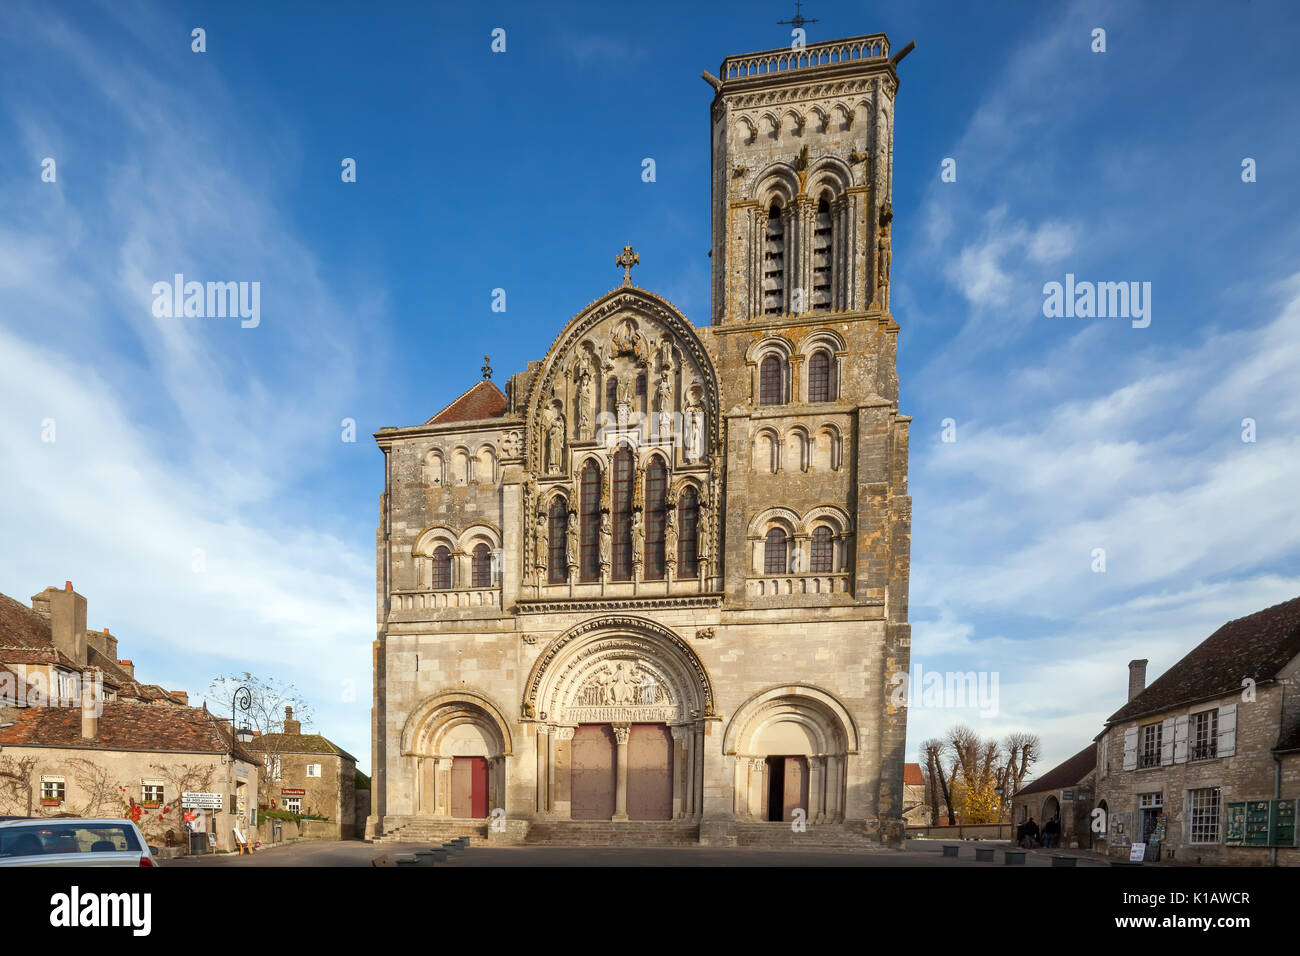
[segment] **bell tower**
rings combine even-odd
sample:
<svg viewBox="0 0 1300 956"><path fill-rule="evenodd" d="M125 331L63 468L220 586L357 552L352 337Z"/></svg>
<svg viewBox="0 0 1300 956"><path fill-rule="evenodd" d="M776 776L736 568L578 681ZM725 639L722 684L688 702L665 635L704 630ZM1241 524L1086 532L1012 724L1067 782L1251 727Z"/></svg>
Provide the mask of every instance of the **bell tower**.
<svg viewBox="0 0 1300 956"><path fill-rule="evenodd" d="M711 108L712 194L712 324L768 323L775 318L822 313L888 312L894 99L898 88L897 64L911 46L891 58L887 36L876 34L725 58L718 77L702 74L716 92Z"/></svg>

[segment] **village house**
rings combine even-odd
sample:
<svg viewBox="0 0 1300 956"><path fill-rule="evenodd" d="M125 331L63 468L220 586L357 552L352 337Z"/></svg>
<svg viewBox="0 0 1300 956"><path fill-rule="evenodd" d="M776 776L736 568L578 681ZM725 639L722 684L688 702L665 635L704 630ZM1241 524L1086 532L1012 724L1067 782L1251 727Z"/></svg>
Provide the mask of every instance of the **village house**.
<svg viewBox="0 0 1300 956"><path fill-rule="evenodd" d="M324 836L336 839L352 839L357 835L356 816L356 758L319 734L302 733L300 721L294 719L291 707L286 706L283 733L257 735L246 748L261 758L263 777L262 802L273 809L324 817L330 825L324 828Z"/></svg>
<svg viewBox="0 0 1300 956"><path fill-rule="evenodd" d="M1093 742L1066 760L1037 777L1012 797L1012 822L1018 826L1032 817L1041 829L1046 822L1059 816L1061 825L1059 846L1071 848L1089 848L1092 844L1091 817L1096 784L1097 743Z"/></svg>
<svg viewBox="0 0 1300 956"><path fill-rule="evenodd" d="M1220 865L1300 865L1294 824L1296 800L1300 795L1300 705L1297 700L1297 673L1300 669L1300 597L1224 624L1148 687L1145 683L1147 660L1131 661L1128 702L1109 718L1098 740L1097 804L1109 825L1099 845L1112 855L1128 857L1132 843L1146 843L1145 858Z"/></svg>

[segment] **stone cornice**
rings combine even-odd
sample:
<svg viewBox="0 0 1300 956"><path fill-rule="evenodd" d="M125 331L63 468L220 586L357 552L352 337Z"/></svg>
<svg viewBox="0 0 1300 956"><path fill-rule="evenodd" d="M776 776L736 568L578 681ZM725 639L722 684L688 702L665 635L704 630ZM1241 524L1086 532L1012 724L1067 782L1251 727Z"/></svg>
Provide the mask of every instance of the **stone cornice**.
<svg viewBox="0 0 1300 956"><path fill-rule="evenodd" d="M722 592L708 592L703 594L613 597L576 598L549 600L522 600L515 603L514 610L519 615L581 613L667 609L719 608L725 596Z"/></svg>

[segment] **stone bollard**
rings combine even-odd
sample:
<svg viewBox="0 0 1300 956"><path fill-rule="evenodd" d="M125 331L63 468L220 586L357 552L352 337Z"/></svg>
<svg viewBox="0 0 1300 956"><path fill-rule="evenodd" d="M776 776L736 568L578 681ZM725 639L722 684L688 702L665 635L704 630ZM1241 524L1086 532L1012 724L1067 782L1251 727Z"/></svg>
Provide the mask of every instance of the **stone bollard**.
<svg viewBox="0 0 1300 956"><path fill-rule="evenodd" d="M995 849L992 847L976 847L975 852L976 860L980 862L994 862L994 857Z"/></svg>
<svg viewBox="0 0 1300 956"><path fill-rule="evenodd" d="M944 844L942 849L944 857L949 857L956 858L959 854L959 845Z"/></svg>
<svg viewBox="0 0 1300 956"><path fill-rule="evenodd" d="M1052 867L1076 867L1077 863L1077 857L1065 855L1052 857Z"/></svg>
<svg viewBox="0 0 1300 956"><path fill-rule="evenodd" d="M1026 858L1026 851L1022 850L1004 850L1004 864L1011 865L1024 865Z"/></svg>

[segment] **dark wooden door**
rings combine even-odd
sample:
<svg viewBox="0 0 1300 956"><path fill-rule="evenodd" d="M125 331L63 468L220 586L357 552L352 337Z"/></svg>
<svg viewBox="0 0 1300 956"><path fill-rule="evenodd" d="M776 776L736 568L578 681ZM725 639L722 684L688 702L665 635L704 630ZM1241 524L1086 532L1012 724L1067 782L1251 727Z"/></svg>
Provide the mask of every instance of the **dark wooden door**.
<svg viewBox="0 0 1300 956"><path fill-rule="evenodd" d="M571 815L572 819L597 820L611 820L615 809L616 770L615 765L616 743L612 728L607 724L581 725L575 730L571 748Z"/></svg>
<svg viewBox="0 0 1300 956"><path fill-rule="evenodd" d="M487 801L487 758L477 757L454 757L451 774L451 816L459 818L486 818L488 814Z"/></svg>
<svg viewBox="0 0 1300 956"><path fill-rule="evenodd" d="M670 729L664 724L633 724L630 729L628 748L628 781L627 812L630 820L672 820L672 738Z"/></svg>

